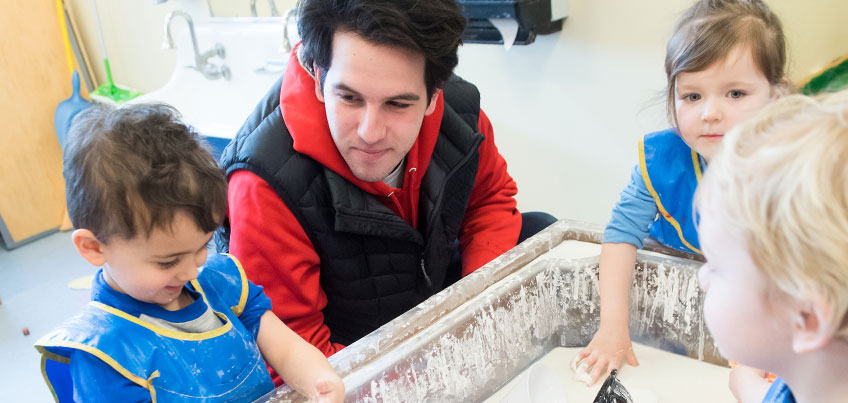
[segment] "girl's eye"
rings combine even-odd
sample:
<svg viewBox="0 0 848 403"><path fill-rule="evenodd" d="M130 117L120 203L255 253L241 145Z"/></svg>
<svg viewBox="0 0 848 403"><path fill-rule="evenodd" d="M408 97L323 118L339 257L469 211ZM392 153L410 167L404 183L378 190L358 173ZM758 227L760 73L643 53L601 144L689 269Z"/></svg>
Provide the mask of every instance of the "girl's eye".
<svg viewBox="0 0 848 403"><path fill-rule="evenodd" d="M171 261L165 262L160 262L158 263L161 268L164 269L169 269L175 266L176 266L179 261L179 259L176 259Z"/></svg>
<svg viewBox="0 0 848 403"><path fill-rule="evenodd" d="M733 90L728 93L728 94L730 97L736 99L736 98L740 98L746 94L742 91L737 90Z"/></svg>
<svg viewBox="0 0 848 403"><path fill-rule="evenodd" d="M690 94L688 94L684 96L684 99L687 101L691 102L695 102L701 99L701 98L700 94L694 93Z"/></svg>

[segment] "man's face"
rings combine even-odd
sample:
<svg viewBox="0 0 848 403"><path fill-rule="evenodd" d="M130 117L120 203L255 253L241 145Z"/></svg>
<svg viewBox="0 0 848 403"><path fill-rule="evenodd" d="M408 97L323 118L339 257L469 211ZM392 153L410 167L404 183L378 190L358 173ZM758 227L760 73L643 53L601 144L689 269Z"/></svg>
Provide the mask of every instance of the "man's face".
<svg viewBox="0 0 848 403"><path fill-rule="evenodd" d="M355 176L365 182L377 182L382 180L401 162L413 145L419 133L423 118L434 111L437 92L428 100L424 78L425 60L424 55L406 50L373 44L350 32L336 31L333 40L331 66L327 71L316 70L315 87L317 99L324 103L330 131L336 147ZM320 75L325 75L323 90L320 81Z"/></svg>

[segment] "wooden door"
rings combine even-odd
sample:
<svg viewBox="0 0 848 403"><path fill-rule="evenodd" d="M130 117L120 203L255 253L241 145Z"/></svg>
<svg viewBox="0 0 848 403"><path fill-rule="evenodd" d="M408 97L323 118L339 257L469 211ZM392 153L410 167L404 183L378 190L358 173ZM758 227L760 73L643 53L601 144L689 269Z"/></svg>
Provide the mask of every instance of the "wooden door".
<svg viewBox="0 0 848 403"><path fill-rule="evenodd" d="M61 150L54 130L54 114L56 106L71 95L70 78L60 29L56 2L48 0L26 1L0 0L0 96L0 179L0 234L8 247L14 247L59 228L62 222L65 206Z"/></svg>

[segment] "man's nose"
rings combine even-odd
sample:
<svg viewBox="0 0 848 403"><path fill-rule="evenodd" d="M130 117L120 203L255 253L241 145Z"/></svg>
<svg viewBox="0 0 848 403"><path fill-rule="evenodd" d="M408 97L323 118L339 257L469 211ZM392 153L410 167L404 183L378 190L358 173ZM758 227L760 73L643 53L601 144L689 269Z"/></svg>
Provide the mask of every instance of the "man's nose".
<svg viewBox="0 0 848 403"><path fill-rule="evenodd" d="M378 107L368 105L363 110L357 130L357 134L362 140L368 144L375 144L382 140L385 136L386 131L380 115L380 111Z"/></svg>

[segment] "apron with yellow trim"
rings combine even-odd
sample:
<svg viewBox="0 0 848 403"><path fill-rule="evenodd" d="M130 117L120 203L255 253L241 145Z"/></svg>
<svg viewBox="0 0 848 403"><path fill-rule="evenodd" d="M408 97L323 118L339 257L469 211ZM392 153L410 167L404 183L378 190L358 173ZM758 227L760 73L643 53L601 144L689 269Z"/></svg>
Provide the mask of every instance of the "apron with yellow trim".
<svg viewBox="0 0 848 403"><path fill-rule="evenodd" d="M219 329L201 333L185 333L162 328L146 322L100 302L92 302L81 312L39 340L35 346L42 354L42 368L45 379L59 402L72 401L73 393L69 364L72 351L77 350L84 351L97 357L133 382L149 390L152 402L252 401L270 391L274 387L263 359L252 335L238 319L247 297L247 281L237 261L228 255L211 254L198 276L191 284L224 323Z"/></svg>
<svg viewBox="0 0 848 403"><path fill-rule="evenodd" d="M692 208L693 197L701 175L700 164L698 154L687 145L673 129L646 134L639 145L641 174L659 209L659 216L650 227L650 235L666 246L687 252L701 253Z"/></svg>

